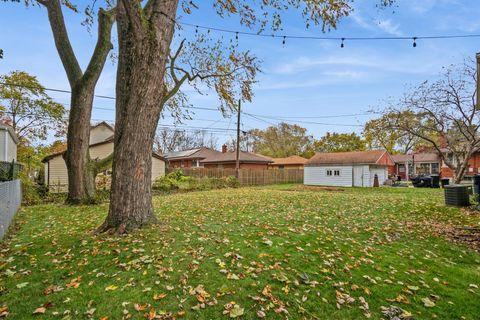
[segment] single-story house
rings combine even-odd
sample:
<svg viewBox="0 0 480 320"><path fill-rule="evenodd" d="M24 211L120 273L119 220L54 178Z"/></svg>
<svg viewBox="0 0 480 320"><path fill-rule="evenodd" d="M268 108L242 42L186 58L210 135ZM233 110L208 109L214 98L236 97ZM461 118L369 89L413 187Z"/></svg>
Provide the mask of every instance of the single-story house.
<svg viewBox="0 0 480 320"><path fill-rule="evenodd" d="M17 147L19 140L15 133L14 128L9 125L0 123L0 161L7 162L17 161Z"/></svg>
<svg viewBox="0 0 480 320"><path fill-rule="evenodd" d="M380 185L384 183L388 178L388 167L394 166L394 161L388 152L383 150L372 150L368 151L349 152L327 153L317 153L305 164L304 175L304 185L334 186L351 187L372 187L374 183L374 178L377 174Z"/></svg>
<svg viewBox="0 0 480 320"><path fill-rule="evenodd" d="M64 151L46 156L42 161L45 167L45 182L51 192L66 192L68 189L68 173L66 164L63 158ZM92 160L100 160L110 155L113 151L114 145L113 140L114 128L105 121L91 127L90 136L90 147L89 145L90 156ZM153 152L152 157L152 181L161 176L165 176L165 158Z"/></svg>
<svg viewBox="0 0 480 320"><path fill-rule="evenodd" d="M218 152L217 154L211 155L200 161L201 165L206 168L231 169L236 169L236 152L227 150L226 146L222 147L222 152ZM239 151L239 165L240 169L250 169L257 170L268 169L268 165L273 162L272 160L254 153Z"/></svg>
<svg viewBox="0 0 480 320"><path fill-rule="evenodd" d="M295 155L283 158L270 158L273 162L269 164L269 169L303 169L305 164L307 163L308 159L305 158L300 156Z"/></svg>
<svg viewBox="0 0 480 320"><path fill-rule="evenodd" d="M169 168L206 168L229 169L235 169L236 165L236 151L228 151L227 145L222 145L222 152L205 147L168 153L165 156L168 161ZM239 159L240 169L268 169L268 164L274 162L268 158L253 153L240 151L239 154Z"/></svg>
<svg viewBox="0 0 480 320"><path fill-rule="evenodd" d="M438 154L431 152L429 153L426 152L422 153L416 153L404 155L400 154L396 155L391 155L395 163L394 171L393 173L401 178L401 180L408 180L409 176L413 175L424 174L440 174L440 170L442 162Z"/></svg>
<svg viewBox="0 0 480 320"><path fill-rule="evenodd" d="M216 155L221 152L205 147L196 148L185 150L166 153L164 156L168 161L168 167L173 169L178 168L199 168L204 166L200 164L200 161L210 156Z"/></svg>

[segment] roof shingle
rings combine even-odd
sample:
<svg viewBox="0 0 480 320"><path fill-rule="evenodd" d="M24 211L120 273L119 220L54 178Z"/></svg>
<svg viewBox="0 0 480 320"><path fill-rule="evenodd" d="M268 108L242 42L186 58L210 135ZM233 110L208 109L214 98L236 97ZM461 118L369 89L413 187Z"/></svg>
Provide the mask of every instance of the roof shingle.
<svg viewBox="0 0 480 320"><path fill-rule="evenodd" d="M370 150L368 151L347 152L327 153L316 153L311 159L307 161L306 166L316 165L322 165L355 164L377 164L377 163L386 151L382 150Z"/></svg>

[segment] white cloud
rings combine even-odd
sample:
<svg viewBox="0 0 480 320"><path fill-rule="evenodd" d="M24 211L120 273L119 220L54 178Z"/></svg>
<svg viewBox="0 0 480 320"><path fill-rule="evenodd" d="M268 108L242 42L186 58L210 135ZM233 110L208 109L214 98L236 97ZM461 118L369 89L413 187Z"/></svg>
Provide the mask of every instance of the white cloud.
<svg viewBox="0 0 480 320"><path fill-rule="evenodd" d="M401 30L400 32L400 28L399 24L396 24L394 23L389 19L385 20L379 20L378 23L378 27L383 31L389 34L397 36L403 36L404 34Z"/></svg>

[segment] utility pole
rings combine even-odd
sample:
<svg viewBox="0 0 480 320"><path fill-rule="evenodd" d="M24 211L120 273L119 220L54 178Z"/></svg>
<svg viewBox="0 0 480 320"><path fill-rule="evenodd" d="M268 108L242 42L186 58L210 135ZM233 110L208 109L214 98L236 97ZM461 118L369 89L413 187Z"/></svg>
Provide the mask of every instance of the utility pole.
<svg viewBox="0 0 480 320"><path fill-rule="evenodd" d="M480 110L480 52L478 53L476 53L476 61L477 67L476 65L477 70L476 89L476 106L475 106L477 110Z"/></svg>
<svg viewBox="0 0 480 320"><path fill-rule="evenodd" d="M236 150L236 174L237 178L239 178L240 160L239 162L240 148L240 127L241 107L241 101L240 99L238 103L237 122L237 131Z"/></svg>

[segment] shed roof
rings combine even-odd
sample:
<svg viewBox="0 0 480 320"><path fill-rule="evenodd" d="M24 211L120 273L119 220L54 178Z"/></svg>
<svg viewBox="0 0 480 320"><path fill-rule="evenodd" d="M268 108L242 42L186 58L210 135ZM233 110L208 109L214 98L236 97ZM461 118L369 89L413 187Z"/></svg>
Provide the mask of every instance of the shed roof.
<svg viewBox="0 0 480 320"><path fill-rule="evenodd" d="M373 164L371 165L379 164L382 157L386 152L389 157L391 156L384 150L371 150L367 151L346 152L326 153L316 153L311 159L307 161L306 166L323 165L337 165L360 164Z"/></svg>
<svg viewBox="0 0 480 320"><path fill-rule="evenodd" d="M14 140L15 144L18 144L19 142L19 140L12 126L1 123L0 124L0 130L3 130L8 131L13 140Z"/></svg>
<svg viewBox="0 0 480 320"><path fill-rule="evenodd" d="M274 161L270 165L274 166L281 165L303 165L307 163L308 161L309 160L305 158L297 155L295 155L291 156L282 158L269 158Z"/></svg>

